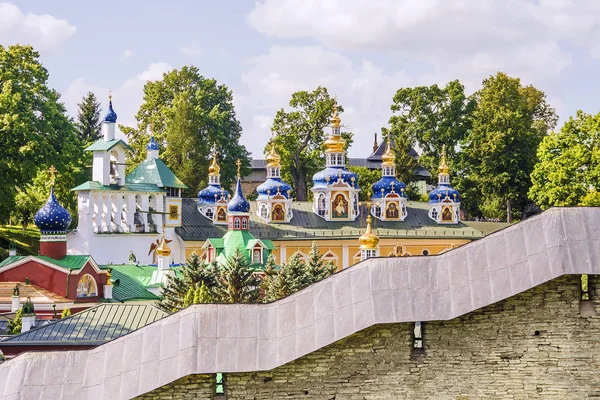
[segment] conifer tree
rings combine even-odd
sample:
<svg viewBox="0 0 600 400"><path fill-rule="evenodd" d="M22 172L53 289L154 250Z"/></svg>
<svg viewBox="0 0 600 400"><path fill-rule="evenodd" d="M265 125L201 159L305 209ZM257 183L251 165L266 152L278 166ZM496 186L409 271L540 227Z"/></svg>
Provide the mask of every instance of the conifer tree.
<svg viewBox="0 0 600 400"><path fill-rule="evenodd" d="M237 249L233 256L229 257L225 265L221 268L219 278L219 284L215 289L215 293L218 300L225 303L252 303L257 301L260 293L259 289L260 279L254 273L250 267L250 263L247 257L238 249Z"/></svg>
<svg viewBox="0 0 600 400"><path fill-rule="evenodd" d="M200 286L196 288L194 296L194 300L193 303L196 304L203 304L210 303L213 301L212 296L208 288L204 282L205 281L203 281Z"/></svg>
<svg viewBox="0 0 600 400"><path fill-rule="evenodd" d="M195 288L194 286L190 286L184 298L183 304L183 308L185 308L189 306L190 305L194 304L194 300Z"/></svg>
<svg viewBox="0 0 600 400"><path fill-rule="evenodd" d="M306 264L306 272L307 278L310 284L317 282L331 275L331 271L326 268L326 264L323 260L319 253L318 245L313 240Z"/></svg>
<svg viewBox="0 0 600 400"><path fill-rule="evenodd" d="M101 119L100 121L101 106L93 92L88 92L82 99L81 103L77 104L79 108L78 112L76 125L79 138L83 144L88 144L94 142L101 138Z"/></svg>
<svg viewBox="0 0 600 400"><path fill-rule="evenodd" d="M16 313L15 318L12 320L8 322L7 329L7 333L10 334L17 334L21 333L22 325L22 309L19 309Z"/></svg>

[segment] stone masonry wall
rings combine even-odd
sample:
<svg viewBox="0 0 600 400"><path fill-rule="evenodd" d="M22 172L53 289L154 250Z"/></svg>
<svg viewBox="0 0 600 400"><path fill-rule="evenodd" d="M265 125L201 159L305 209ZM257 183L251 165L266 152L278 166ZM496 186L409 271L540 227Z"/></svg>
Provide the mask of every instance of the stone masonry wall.
<svg viewBox="0 0 600 400"><path fill-rule="evenodd" d="M213 397L214 376L206 375L189 376L140 397L144 399L215 398L232 400L289 399L437 399L445 400L502 399L600 399L600 317L580 317L580 276L571 275L562 277L508 299L450 321L424 323L425 353L419 355L411 354L411 332L414 324L395 324L374 326L302 358L270 371L249 373L226 374L226 396ZM596 311L600 311L600 276L590 276L590 295Z"/></svg>

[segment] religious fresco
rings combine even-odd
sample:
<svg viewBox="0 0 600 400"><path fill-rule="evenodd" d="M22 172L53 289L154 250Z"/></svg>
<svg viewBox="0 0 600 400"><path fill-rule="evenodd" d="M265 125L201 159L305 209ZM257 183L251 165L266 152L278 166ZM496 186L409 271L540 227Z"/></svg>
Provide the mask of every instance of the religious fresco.
<svg viewBox="0 0 600 400"><path fill-rule="evenodd" d="M442 213L442 221L453 221L453 215L451 207L444 207Z"/></svg>
<svg viewBox="0 0 600 400"><path fill-rule="evenodd" d="M77 286L76 298L84 298L97 297L98 295L96 282L92 276L88 274L84 274L80 279Z"/></svg>
<svg viewBox="0 0 600 400"><path fill-rule="evenodd" d="M272 221L284 221L285 219L285 213L281 204L277 204L273 207L272 216Z"/></svg>
<svg viewBox="0 0 600 400"><path fill-rule="evenodd" d="M169 205L169 219L172 220L178 220L179 218L179 207L176 205Z"/></svg>
<svg viewBox="0 0 600 400"><path fill-rule="evenodd" d="M223 221L223 222L227 220L225 209L222 207L221 206L217 212L217 221Z"/></svg>
<svg viewBox="0 0 600 400"><path fill-rule="evenodd" d="M332 218L348 218L348 202L343 194L339 193L334 196L332 203Z"/></svg>
<svg viewBox="0 0 600 400"><path fill-rule="evenodd" d="M386 219L398 219L399 217L399 210L398 203L396 202L392 202L387 205L386 212Z"/></svg>

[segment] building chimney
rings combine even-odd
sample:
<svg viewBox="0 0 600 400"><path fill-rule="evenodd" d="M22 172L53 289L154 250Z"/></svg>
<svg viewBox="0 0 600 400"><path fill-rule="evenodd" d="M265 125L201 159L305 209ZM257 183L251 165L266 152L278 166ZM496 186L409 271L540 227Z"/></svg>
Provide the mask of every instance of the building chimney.
<svg viewBox="0 0 600 400"><path fill-rule="evenodd" d="M105 299L110 300L113 298L113 286L111 280L111 269L109 268L106 273L105 279L105 283L103 286L103 295Z"/></svg>
<svg viewBox="0 0 600 400"><path fill-rule="evenodd" d="M20 291L19 284L18 282L13 290L13 294L11 300L11 312L15 312L19 310L21 306L20 301Z"/></svg>
<svg viewBox="0 0 600 400"><path fill-rule="evenodd" d="M10 241L9 248L9 256L16 256L17 254L17 249L15 243L12 241Z"/></svg>
<svg viewBox="0 0 600 400"><path fill-rule="evenodd" d="M374 137L373 152L374 153L376 152L379 146L377 138L377 133L374 133Z"/></svg>
<svg viewBox="0 0 600 400"><path fill-rule="evenodd" d="M35 315L34 306L29 297L24 304L22 310L22 324L21 333L25 333L35 326L35 321L36 317Z"/></svg>

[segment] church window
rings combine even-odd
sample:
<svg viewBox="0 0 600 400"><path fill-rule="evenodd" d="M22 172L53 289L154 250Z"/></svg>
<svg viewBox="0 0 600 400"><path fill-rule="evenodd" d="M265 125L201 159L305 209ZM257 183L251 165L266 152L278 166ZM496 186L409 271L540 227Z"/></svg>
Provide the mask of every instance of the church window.
<svg viewBox="0 0 600 400"><path fill-rule="evenodd" d="M429 251L426 249L425 249L422 251L422 255L427 256L429 255Z"/></svg>
<svg viewBox="0 0 600 400"><path fill-rule="evenodd" d="M245 218L243 218L242 221L242 229L247 229L248 227L247 219Z"/></svg>
<svg viewBox="0 0 600 400"><path fill-rule="evenodd" d="M239 218L235 218L234 221L234 229L240 229L240 220Z"/></svg>
<svg viewBox="0 0 600 400"><path fill-rule="evenodd" d="M370 258L376 257L376 250L374 249L366 249L365 252L365 259Z"/></svg>
<svg viewBox="0 0 600 400"><path fill-rule="evenodd" d="M422 351L424 343L423 338L423 327L421 322L417 321L414 326L413 335L413 350L420 350Z"/></svg>
<svg viewBox="0 0 600 400"><path fill-rule="evenodd" d="M431 212L431 217L435 220L439 219L438 218L438 213L436 208L433 208Z"/></svg>
<svg viewBox="0 0 600 400"><path fill-rule="evenodd" d="M252 260L253 264L261 264L262 262L262 250L260 249L254 249L253 251L253 255Z"/></svg>
<svg viewBox="0 0 600 400"><path fill-rule="evenodd" d="M326 206L325 201L325 195L322 193L318 195L317 206L318 215L323 216L325 215L325 210Z"/></svg>
<svg viewBox="0 0 600 400"><path fill-rule="evenodd" d="M209 207L210 208L207 208L205 213L206 217L210 218L211 220L213 217L213 209Z"/></svg>
<svg viewBox="0 0 600 400"><path fill-rule="evenodd" d="M354 197L353 205L354 215L358 215L358 194L354 194L353 199Z"/></svg>
<svg viewBox="0 0 600 400"><path fill-rule="evenodd" d="M268 217L268 207L267 205L263 203L260 207L260 216L261 218L266 220Z"/></svg>
<svg viewBox="0 0 600 400"><path fill-rule="evenodd" d="M77 286L76 294L76 298L87 298L94 297L98 296L97 286L94 278L88 274L84 274L80 279Z"/></svg>
<svg viewBox="0 0 600 400"><path fill-rule="evenodd" d="M228 227L230 230L233 229L233 217L230 217L228 221Z"/></svg>
<svg viewBox="0 0 600 400"><path fill-rule="evenodd" d="M220 396L224 396L225 392L225 378L223 373L216 373L215 382L215 395Z"/></svg>
<svg viewBox="0 0 600 400"><path fill-rule="evenodd" d="M210 262L214 261L215 258L214 253L215 249L211 247L211 248L208 249L208 260L206 261Z"/></svg>

